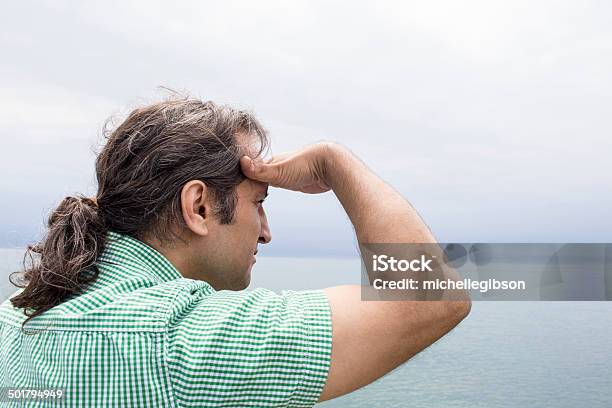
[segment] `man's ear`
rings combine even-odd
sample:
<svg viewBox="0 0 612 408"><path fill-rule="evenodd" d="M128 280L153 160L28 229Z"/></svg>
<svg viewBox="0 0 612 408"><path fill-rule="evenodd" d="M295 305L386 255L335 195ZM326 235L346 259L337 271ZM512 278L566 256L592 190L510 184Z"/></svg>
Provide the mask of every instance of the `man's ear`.
<svg viewBox="0 0 612 408"><path fill-rule="evenodd" d="M208 234L208 224L212 217L212 208L210 202L212 198L207 189L206 185L201 180L191 180L184 185L181 191L181 209L183 218L188 228L197 235L204 236Z"/></svg>

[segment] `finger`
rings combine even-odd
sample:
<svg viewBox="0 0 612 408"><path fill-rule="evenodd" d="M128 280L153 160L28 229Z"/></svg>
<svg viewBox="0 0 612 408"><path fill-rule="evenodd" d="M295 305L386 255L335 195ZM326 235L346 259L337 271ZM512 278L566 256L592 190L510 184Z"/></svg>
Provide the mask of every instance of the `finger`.
<svg viewBox="0 0 612 408"><path fill-rule="evenodd" d="M286 152L274 155L274 156L270 158L265 160L265 163L269 163L268 164L280 162L293 156L295 156L295 152L289 151L291 152Z"/></svg>
<svg viewBox="0 0 612 408"><path fill-rule="evenodd" d="M254 160L248 156L244 156L239 159L243 173L249 178L258 181L274 184L277 180L279 172L278 166L275 164L268 164L258 160Z"/></svg>

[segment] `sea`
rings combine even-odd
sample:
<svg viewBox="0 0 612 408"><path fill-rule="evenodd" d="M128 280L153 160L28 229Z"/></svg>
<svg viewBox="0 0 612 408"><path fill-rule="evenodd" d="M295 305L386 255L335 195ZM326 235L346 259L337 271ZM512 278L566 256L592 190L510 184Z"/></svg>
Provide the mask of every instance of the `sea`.
<svg viewBox="0 0 612 408"><path fill-rule="evenodd" d="M538 407L612 407L612 302L474 301L470 315L450 333L398 368L372 384L345 396L316 405L324 408L345 407L349 408L396 407L443 407L447 408ZM287 258L259 257L253 270L250 288L265 287L275 291L315 289L342 284L358 284L360 280L360 263L358 258ZM19 249L0 249L0 301L7 299L14 289L8 281L8 273L19 269L24 251Z"/></svg>

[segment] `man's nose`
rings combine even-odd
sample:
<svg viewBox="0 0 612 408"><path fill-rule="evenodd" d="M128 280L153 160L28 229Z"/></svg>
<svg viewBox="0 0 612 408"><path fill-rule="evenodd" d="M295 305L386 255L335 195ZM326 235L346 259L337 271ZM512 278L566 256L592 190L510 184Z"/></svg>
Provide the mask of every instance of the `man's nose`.
<svg viewBox="0 0 612 408"><path fill-rule="evenodd" d="M266 244L270 242L272 238L270 229L266 214L262 207L260 215L261 219L261 229L259 238L258 242L261 243Z"/></svg>

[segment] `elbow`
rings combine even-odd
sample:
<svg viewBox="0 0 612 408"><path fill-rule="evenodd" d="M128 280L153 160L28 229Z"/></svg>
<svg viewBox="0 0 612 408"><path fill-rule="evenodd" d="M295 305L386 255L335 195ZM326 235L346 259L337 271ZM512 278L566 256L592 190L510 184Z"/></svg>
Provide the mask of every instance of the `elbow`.
<svg viewBox="0 0 612 408"><path fill-rule="evenodd" d="M451 298L450 299L449 306L452 317L456 321L455 325L459 323L467 317L471 311L472 306L472 302L468 291L465 290L453 291Z"/></svg>
<svg viewBox="0 0 612 408"><path fill-rule="evenodd" d="M449 302L452 304L450 306L452 318L455 322L455 324L458 324L468 316L471 311L472 303L468 296L466 299L453 301Z"/></svg>
<svg viewBox="0 0 612 408"><path fill-rule="evenodd" d="M443 304L443 310L444 320L453 327L457 325L467 317L471 311L472 303L468 293L464 291L459 292L455 292L453 297L444 301Z"/></svg>
<svg viewBox="0 0 612 408"><path fill-rule="evenodd" d="M469 314L471 312L472 304L471 300L468 297L467 299L461 302L461 312L462 312L461 316L461 320L465 319Z"/></svg>

